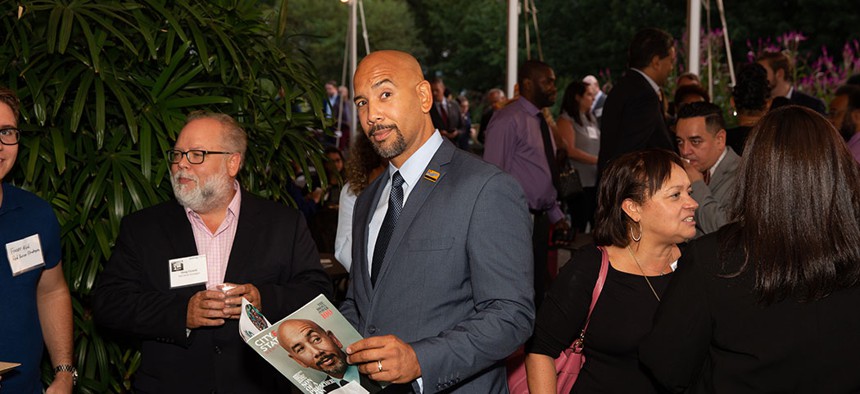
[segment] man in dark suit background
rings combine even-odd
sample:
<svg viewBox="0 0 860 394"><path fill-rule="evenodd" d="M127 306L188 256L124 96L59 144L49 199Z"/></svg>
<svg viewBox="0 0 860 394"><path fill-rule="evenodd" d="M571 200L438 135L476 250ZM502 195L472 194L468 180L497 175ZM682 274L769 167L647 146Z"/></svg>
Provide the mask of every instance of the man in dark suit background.
<svg viewBox="0 0 860 394"><path fill-rule="evenodd" d="M329 145L336 146L343 151L348 149L349 145L350 136L351 104L348 104L348 97L345 102L335 80L329 80L324 86L326 94L323 104L323 108L325 116L333 121L331 129L335 134L333 138L327 137L325 142Z"/></svg>
<svg viewBox="0 0 860 394"><path fill-rule="evenodd" d="M242 190L236 178L242 164L248 138L237 122L226 114L192 113L178 137L174 149L169 151L170 177L176 199L136 212L123 219L114 251L98 280L94 297L94 316L98 324L111 331L141 341L142 363L134 377L133 388L138 393L202 393L217 392L272 393L290 384L245 344L237 332L243 297L273 320L279 320L321 293L331 297L331 284L322 267L314 244L301 214L292 208L262 199ZM207 272L188 286L183 286L170 270L175 259L191 257L199 261L201 255L205 261L197 272ZM190 275L193 266L186 261L184 268Z"/></svg>
<svg viewBox="0 0 860 394"><path fill-rule="evenodd" d="M532 279L531 224L523 191L512 177L477 157L460 150L436 132L431 119L433 100L430 84L423 78L420 65L411 55L396 51L379 51L365 57L355 73L355 102L362 127L380 155L391 160L387 171L368 186L356 201L353 231L353 256L349 290L340 311L365 339L347 346L349 361L374 380L396 383L392 388L419 393L507 393L506 374L502 361L527 339L531 332L534 318Z"/></svg>
<svg viewBox="0 0 860 394"><path fill-rule="evenodd" d="M466 145L464 147L461 135L469 133L461 113L459 105L456 101L447 99L446 92L446 86L441 78L434 78L431 84L431 88L434 102L433 109L430 114L434 127L439 130L441 134L462 149L468 149L468 140L465 140Z"/></svg>
<svg viewBox="0 0 860 394"><path fill-rule="evenodd" d="M626 153L649 148L662 148L670 150L676 150L674 141L669 132L664 116L664 101L662 89L673 69L676 57L673 37L666 32L655 28L646 28L636 33L631 42L628 53L628 63L631 68L615 86L605 103L601 127L600 148L598 159L598 176L610 161Z"/></svg>
<svg viewBox="0 0 860 394"><path fill-rule="evenodd" d="M793 62L787 55L782 52L765 52L757 57L756 62L764 67L767 72L767 77L771 90L771 98L785 97L793 104L804 106L813 110L823 115L826 115L826 109L823 101L815 97L809 95L797 90L793 85L794 75L794 67Z"/></svg>

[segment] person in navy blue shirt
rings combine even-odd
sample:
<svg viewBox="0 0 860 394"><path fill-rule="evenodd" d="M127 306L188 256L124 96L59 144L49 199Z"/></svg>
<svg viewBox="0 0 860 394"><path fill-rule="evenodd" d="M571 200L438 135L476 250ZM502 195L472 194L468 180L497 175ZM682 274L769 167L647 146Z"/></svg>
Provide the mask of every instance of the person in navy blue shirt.
<svg viewBox="0 0 860 394"><path fill-rule="evenodd" d="M22 364L3 374L0 383L3 392L31 394L43 393L40 368L43 350L46 345L55 374L53 381L47 389L47 393L71 393L77 376L73 364L73 322L70 294L63 274L60 244L60 227L50 204L33 194L4 182L0 191L0 242L5 246L0 254L0 313L4 321L0 328L0 361ZM15 92L0 86L0 182L9 173L16 160L21 134L17 127L20 105Z"/></svg>

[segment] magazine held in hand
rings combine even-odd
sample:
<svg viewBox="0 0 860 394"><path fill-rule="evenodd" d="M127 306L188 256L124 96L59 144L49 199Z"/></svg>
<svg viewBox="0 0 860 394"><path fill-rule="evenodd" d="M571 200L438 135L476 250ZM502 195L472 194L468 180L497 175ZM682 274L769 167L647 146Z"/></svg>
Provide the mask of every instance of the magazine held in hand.
<svg viewBox="0 0 860 394"><path fill-rule="evenodd" d="M363 338L360 335L323 294L288 316L272 325L258 309L243 299L239 330L243 340L268 362L306 394L324 394L328 393L343 394L373 394L381 391L384 385L360 374L356 366L347 364L345 347Z"/></svg>

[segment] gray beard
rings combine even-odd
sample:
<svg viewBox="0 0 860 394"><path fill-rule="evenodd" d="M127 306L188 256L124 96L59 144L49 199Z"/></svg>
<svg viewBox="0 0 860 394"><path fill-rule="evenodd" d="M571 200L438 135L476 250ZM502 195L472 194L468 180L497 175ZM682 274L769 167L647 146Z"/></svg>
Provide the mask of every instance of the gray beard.
<svg viewBox="0 0 860 394"><path fill-rule="evenodd" d="M233 186L230 177L227 175L225 167L224 171L210 178L202 185L198 177L181 171L171 175L170 179L176 200L184 207L193 210L194 212L201 213L209 212L216 208L229 196ZM189 186L184 186L178 183L178 178L180 174L195 181L197 187Z"/></svg>

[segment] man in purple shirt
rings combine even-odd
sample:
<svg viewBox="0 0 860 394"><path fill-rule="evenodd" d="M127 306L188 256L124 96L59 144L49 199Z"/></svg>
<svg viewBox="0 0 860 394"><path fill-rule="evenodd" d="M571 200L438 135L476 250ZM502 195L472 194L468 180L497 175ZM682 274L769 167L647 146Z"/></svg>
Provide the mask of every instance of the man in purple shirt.
<svg viewBox="0 0 860 394"><path fill-rule="evenodd" d="M524 189L534 221L533 244L535 271L535 300L536 306L540 305L546 287L549 232L553 223L560 225L559 229L568 229L557 199L557 192L554 185L558 173L554 162L555 146L541 109L553 105L556 98L555 75L553 69L545 63L537 61L527 61L521 66L518 78L520 97L494 114L487 128L484 157L486 161L496 165L514 177Z"/></svg>

